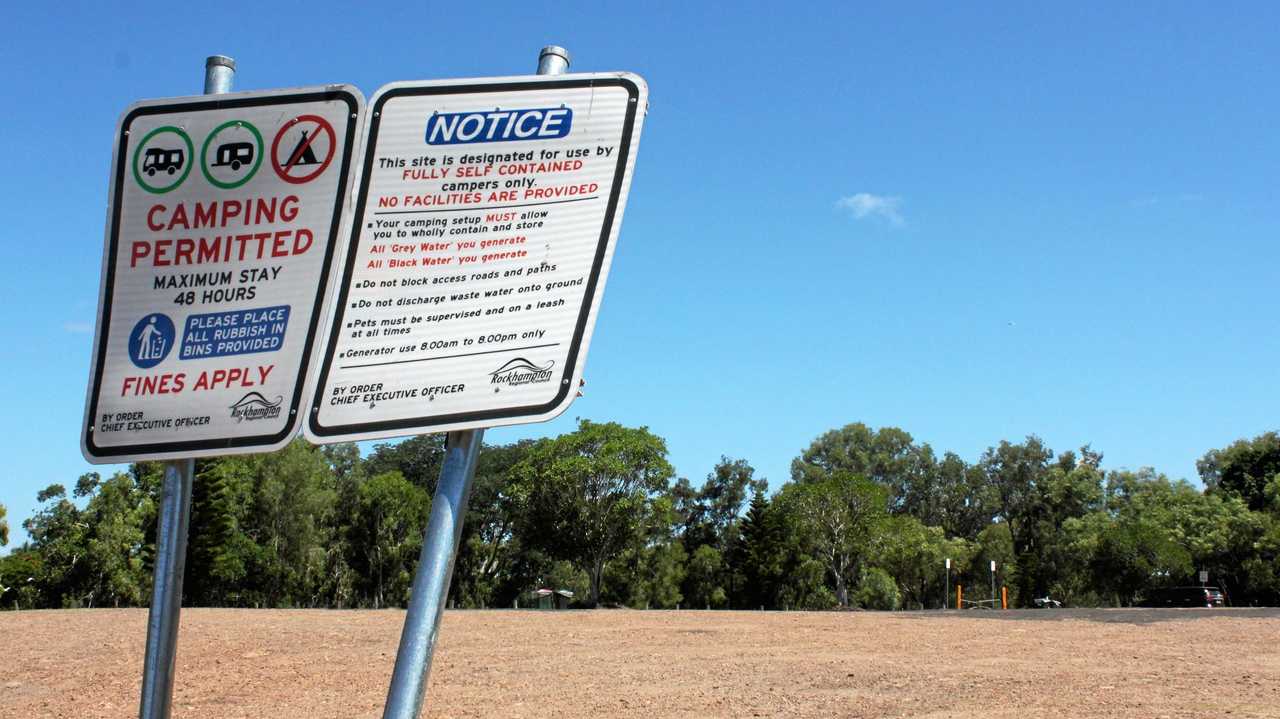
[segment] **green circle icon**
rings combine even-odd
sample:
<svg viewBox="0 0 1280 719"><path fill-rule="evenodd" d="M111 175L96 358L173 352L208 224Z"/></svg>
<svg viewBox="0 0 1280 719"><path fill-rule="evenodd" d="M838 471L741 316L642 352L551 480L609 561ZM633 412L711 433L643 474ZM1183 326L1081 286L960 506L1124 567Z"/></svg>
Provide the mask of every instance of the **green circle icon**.
<svg viewBox="0 0 1280 719"><path fill-rule="evenodd" d="M154 194L164 194L179 187L189 174L194 153L194 148L191 139L182 129L172 126L162 126L153 130L144 137L135 150L132 166L134 177L143 189ZM149 147L150 140L155 137L165 133L176 134L186 146L185 156L181 147ZM171 177L177 178L167 185L150 185L144 177L160 179Z"/></svg>
<svg viewBox="0 0 1280 719"><path fill-rule="evenodd" d="M202 173L211 184L222 189L234 189L247 183L256 173L262 163L263 139L257 128L247 121L233 120L222 124L213 130L203 143L200 157ZM210 145L214 138L228 128L245 128L251 132L257 143L241 142L231 142L219 144L216 148L213 167L228 167L234 172L244 167L249 168L241 178L226 181L222 181L214 177L210 170L208 154Z"/></svg>

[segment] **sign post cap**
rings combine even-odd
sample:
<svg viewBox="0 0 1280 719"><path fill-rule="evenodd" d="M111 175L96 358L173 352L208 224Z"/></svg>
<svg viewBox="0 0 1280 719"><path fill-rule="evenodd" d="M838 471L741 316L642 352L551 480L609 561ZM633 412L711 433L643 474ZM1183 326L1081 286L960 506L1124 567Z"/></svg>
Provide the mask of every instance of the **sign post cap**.
<svg viewBox="0 0 1280 719"><path fill-rule="evenodd" d="M223 55L213 55L206 58L206 68L211 68L221 66L236 70L236 65L233 58Z"/></svg>
<svg viewBox="0 0 1280 719"><path fill-rule="evenodd" d="M555 55L563 58L567 64L571 62L571 56L568 50L560 46L554 45L549 45L542 48L539 54L540 59L545 56L550 55Z"/></svg>
<svg viewBox="0 0 1280 719"><path fill-rule="evenodd" d="M567 71L571 63L571 59L569 51L562 47L554 45L550 45L542 48L539 54L538 69L538 75L558 75Z"/></svg>

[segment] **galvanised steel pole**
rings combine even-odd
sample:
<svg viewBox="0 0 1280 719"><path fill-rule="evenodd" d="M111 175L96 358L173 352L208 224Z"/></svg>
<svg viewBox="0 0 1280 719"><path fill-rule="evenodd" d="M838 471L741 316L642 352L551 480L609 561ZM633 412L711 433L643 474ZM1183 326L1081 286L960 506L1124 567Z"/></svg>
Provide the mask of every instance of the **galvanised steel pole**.
<svg viewBox="0 0 1280 719"><path fill-rule="evenodd" d="M184 459L165 463L157 532L152 598L149 611L140 710L140 719L169 719L173 687L177 637L181 603L194 468L194 459Z"/></svg>
<svg viewBox="0 0 1280 719"><path fill-rule="evenodd" d="M422 705L441 619L447 599L454 562L484 431L484 429L449 432L446 443L446 452L439 483L433 498L429 520L412 587L409 605L402 633L383 717L387 719L417 719Z"/></svg>
<svg viewBox="0 0 1280 719"><path fill-rule="evenodd" d="M220 55L207 57L206 64L204 87L204 94L219 94L231 92L236 66L232 58Z"/></svg>
<svg viewBox="0 0 1280 719"><path fill-rule="evenodd" d="M484 429L449 432L440 481L434 496L429 521L412 588L410 600L391 681L383 719L418 719L423 704L441 619L446 604L455 558L484 431ZM538 75L562 74L568 69L570 59L568 51L555 45L541 49L538 66Z"/></svg>
<svg viewBox="0 0 1280 719"><path fill-rule="evenodd" d="M187 541L194 474L194 459L182 459L165 463L156 539L156 551L152 597L149 612L139 716L143 719L170 719L177 639L187 548ZM212 56L206 59L204 94L230 93L236 65L230 57Z"/></svg>

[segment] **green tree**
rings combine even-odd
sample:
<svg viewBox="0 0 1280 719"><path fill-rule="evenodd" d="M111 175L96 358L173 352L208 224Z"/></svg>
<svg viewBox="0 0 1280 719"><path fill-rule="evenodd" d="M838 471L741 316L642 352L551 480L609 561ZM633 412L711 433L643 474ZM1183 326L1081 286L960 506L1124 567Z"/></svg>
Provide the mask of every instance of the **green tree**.
<svg viewBox="0 0 1280 719"><path fill-rule="evenodd" d="M1088 566L1089 591L1097 594L1100 601L1117 606L1129 606L1161 577L1184 576L1192 570L1191 555L1173 540L1166 528L1161 526L1157 517L1124 508L1114 514L1104 511L1095 512L1083 518L1068 520L1065 530L1072 536L1070 547ZM1068 602L1073 598L1063 596Z"/></svg>
<svg viewBox="0 0 1280 719"><path fill-rule="evenodd" d="M41 597L39 579L43 575L40 553L28 545L15 550L6 556L0 557L0 609L14 608L31 609L40 606Z"/></svg>
<svg viewBox="0 0 1280 719"><path fill-rule="evenodd" d="M763 493L767 488L768 481L754 477L755 469L745 460L722 456L700 488L694 489L687 479L680 478L670 492L677 517L678 532L687 554L692 557L704 546L712 546L720 559L723 576L714 578L702 576L695 579L691 573L686 573L686 584L683 589L685 595L703 597L702 605L706 606L708 597L703 596L711 585L721 587L727 602L736 585L734 573L725 560L734 556L739 538L744 506L753 492ZM692 586L696 580L701 586ZM700 601L692 601L696 607Z"/></svg>
<svg viewBox="0 0 1280 719"><path fill-rule="evenodd" d="M91 497L81 517L88 526L85 560L87 585L82 589L85 602L89 607L106 604L132 606L143 604L151 582L143 561L144 529L148 517L155 514L156 509L149 496L138 488L130 475L121 473L104 482L94 481L91 490L83 482L77 485L77 495Z"/></svg>
<svg viewBox="0 0 1280 719"><path fill-rule="evenodd" d="M1062 529L1068 519L1082 517L1100 508L1103 496L1102 487L1101 456L1085 446L1080 453L1066 452L1053 462L1054 455L1036 436L1029 436L1023 444L1003 442L985 452L979 464L996 496L1000 517L1008 527L1017 564L1016 596L1027 598L1054 593L1059 598L1086 590L1083 580L1085 568L1078 555L1070 550L1070 539Z"/></svg>
<svg viewBox="0 0 1280 719"><path fill-rule="evenodd" d="M875 567L867 567L861 571L855 598L858 606L868 609L886 611L892 611L898 609L901 603L901 597L899 589L893 578L885 570Z"/></svg>
<svg viewBox="0 0 1280 719"><path fill-rule="evenodd" d="M705 544L697 548L687 562L686 571L686 596L691 607L719 608L725 606L728 600L728 594L722 582L726 567L721 552L711 545Z"/></svg>
<svg viewBox="0 0 1280 719"><path fill-rule="evenodd" d="M923 484L922 476L931 471L932 450L915 445L912 436L900 428L888 427L875 430L862 423L853 423L836 430L832 430L819 437L792 462L791 471L793 481L804 483L824 480L837 473L863 476L887 489L890 506L896 509L904 508L913 492L913 487Z"/></svg>
<svg viewBox="0 0 1280 719"><path fill-rule="evenodd" d="M516 533L518 506L513 468L523 461L535 443L530 439L506 445L486 445L481 450L464 526L451 594L462 606L508 606L523 593L535 587L536 577L521 573L520 555L525 550Z"/></svg>
<svg viewBox="0 0 1280 719"><path fill-rule="evenodd" d="M138 486L132 474L118 474L103 483L98 473L86 473L77 480L73 494L76 499L86 501L83 510L67 498L63 484L50 485L36 495L45 506L23 524L32 538L28 548L38 554L37 595L33 602L45 606L91 607L104 604L133 605L142 603L149 584L145 558L146 527L156 513L150 494Z"/></svg>
<svg viewBox="0 0 1280 719"><path fill-rule="evenodd" d="M754 478L755 469L745 460L722 456L702 485L695 493L683 477L673 490L682 523L686 547L691 549L704 544L712 544L723 553L736 538L738 520L752 492L767 490L767 480Z"/></svg>
<svg viewBox="0 0 1280 719"><path fill-rule="evenodd" d="M370 455L364 462L363 470L367 477L392 471L399 471L406 480L426 490L430 494L434 494L444 459L446 434L427 434L417 436L395 443L377 444Z"/></svg>
<svg viewBox="0 0 1280 719"><path fill-rule="evenodd" d="M728 574L730 603L738 608L775 607L779 605L784 587L785 570L788 557L785 518L781 509L765 497L762 489L757 488L747 511L740 524L740 531L729 558L732 571Z"/></svg>
<svg viewBox="0 0 1280 719"><path fill-rule="evenodd" d="M964 539L948 540L941 527L928 527L912 516L898 516L889 520L881 533L873 542L872 564L888 572L900 588L903 607L923 609L932 606L942 606L944 601L946 560L951 559L953 571L959 573L966 571L972 550Z"/></svg>
<svg viewBox="0 0 1280 719"><path fill-rule="evenodd" d="M666 490L672 473L664 441L644 428L627 428L615 423L597 423L581 420L577 431L537 443L514 471L519 480L518 494L522 505L520 536L529 546L544 550L551 557L576 561L590 576L590 604L599 603L605 564L634 542L643 528L651 497Z"/></svg>
<svg viewBox="0 0 1280 719"><path fill-rule="evenodd" d="M850 585L858 577L872 540L880 530L887 515L887 490L881 485L863 476L840 471L829 477L784 487L779 499L802 539L825 565L834 583L837 602L842 608L850 605Z"/></svg>
<svg viewBox="0 0 1280 719"><path fill-rule="evenodd" d="M1274 514L1268 515L1257 514L1259 524L1252 555L1241 562L1240 579L1243 583L1237 601L1253 604L1275 606L1280 600L1280 517Z"/></svg>
<svg viewBox="0 0 1280 719"><path fill-rule="evenodd" d="M785 576L785 584L779 592L779 605L785 609L814 610L829 610L837 605L836 595L826 585L825 578L827 571L823 563L813 557L801 555L792 555Z"/></svg>
<svg viewBox="0 0 1280 719"><path fill-rule="evenodd" d="M322 593L329 598L330 606L341 608L360 605L358 586L362 580L355 568L360 562L360 548L354 540L359 517L359 491L367 476L358 446L353 443L339 443L321 446L320 451L327 463L333 477L335 497L330 539L326 547L326 570Z"/></svg>
<svg viewBox="0 0 1280 719"><path fill-rule="evenodd" d="M985 527L989 526L997 512L995 496L981 467L968 464L953 452L946 452L941 460L932 468L935 477L928 493L914 503L919 508L911 513L927 526L939 526L943 528L947 536L973 540Z"/></svg>
<svg viewBox="0 0 1280 719"><path fill-rule="evenodd" d="M1273 431L1248 439L1238 440L1226 448L1210 450L1197 463L1197 469L1207 488L1212 492L1217 492L1241 498L1251 511L1263 511L1268 507L1267 486L1280 478L1280 434Z"/></svg>
<svg viewBox="0 0 1280 719"><path fill-rule="evenodd" d="M683 595L680 589L686 573L687 554L680 542L668 541L645 548L645 553L643 585L646 605L655 608L673 608L683 601Z"/></svg>
<svg viewBox="0 0 1280 719"><path fill-rule="evenodd" d="M65 486L59 484L52 484L37 493L37 499L43 506L30 518L24 521L23 526L31 538L31 547L40 555L39 572L36 578L39 596L37 600L40 606L79 606L86 591L88 570L87 562L89 527L82 517L81 512L66 496Z"/></svg>
<svg viewBox="0 0 1280 719"><path fill-rule="evenodd" d="M0 504L0 546L4 546L8 544L9 540L9 525L6 519L7 510L3 504Z"/></svg>
<svg viewBox="0 0 1280 719"><path fill-rule="evenodd" d="M334 513L337 495L332 470L323 452L297 439L279 452L222 459L232 465L227 469L248 480L243 487L247 494L244 503L246 514L238 522L244 533L247 581L243 585L242 602L270 606L324 606L329 598L325 593L330 565L327 549L333 537Z"/></svg>
<svg viewBox="0 0 1280 719"><path fill-rule="evenodd" d="M1071 535L1067 528L1070 523L1103 508L1103 473L1100 469L1101 456L1085 446L1078 457L1075 452L1065 452L1049 467L1035 488L1033 509L1026 526L1030 536L1029 557L1020 557L1020 592L1035 590L1045 591L1058 599L1074 603L1098 589L1089 580L1088 567L1084 556L1071 547Z"/></svg>
<svg viewBox="0 0 1280 719"><path fill-rule="evenodd" d="M687 556L683 547L679 542L670 540L648 545L636 546L624 552L607 565L606 574L609 580L604 595L605 599L636 608L675 608L683 599L681 585L685 577Z"/></svg>
<svg viewBox="0 0 1280 719"><path fill-rule="evenodd" d="M1053 454L1037 437L1031 436L1022 444L1012 444L1002 440L998 447L991 447L985 452L979 464L995 494L1000 517L1008 525L1015 555L1022 555L1031 548L1038 501L1037 490L1046 473Z"/></svg>
<svg viewBox="0 0 1280 719"><path fill-rule="evenodd" d="M236 586L245 575L245 558L236 550L242 539L239 535L236 504L232 489L236 477L225 470L235 464L213 459L196 460L193 485L186 574L184 589L188 603L214 606L230 602L236 593Z"/></svg>
<svg viewBox="0 0 1280 719"><path fill-rule="evenodd" d="M1232 493L1202 492L1184 481L1171 482L1159 475L1124 488L1129 504L1127 512L1147 519L1162 528L1168 538L1190 556L1190 566L1172 567L1166 582L1176 584L1196 583L1198 569L1209 571L1213 582L1227 589L1233 601L1240 603L1263 602L1269 597L1253 593L1249 571L1255 567L1249 561L1258 556L1267 530L1265 515L1249 511L1244 499Z"/></svg>
<svg viewBox="0 0 1280 719"><path fill-rule="evenodd" d="M410 483L396 470L371 477L359 488L359 517L357 524L356 543L362 550L369 595L375 608L406 602L412 582L412 573L421 546L430 509L430 498L424 490Z"/></svg>
<svg viewBox="0 0 1280 719"><path fill-rule="evenodd" d="M916 444L910 434L896 427L873 429L862 423L854 423L821 435L791 463L792 480L799 482L817 481L839 471L865 476L888 490L889 506L892 513L913 515L927 526L942 526L948 535L973 539L999 511L995 496L980 469L968 465L956 454L946 451L940 461L929 444Z"/></svg>
<svg viewBox="0 0 1280 719"><path fill-rule="evenodd" d="M1019 594L1019 569L1018 556L1015 552L1010 527L1007 522L998 522L990 525L979 533L972 546L973 553L967 570L957 570L957 583L964 586L964 596L970 601L989 599L990 573L990 563L995 560L1000 576L1000 584L1010 586L1012 606L1017 606L1019 601L1028 602L1031 598Z"/></svg>

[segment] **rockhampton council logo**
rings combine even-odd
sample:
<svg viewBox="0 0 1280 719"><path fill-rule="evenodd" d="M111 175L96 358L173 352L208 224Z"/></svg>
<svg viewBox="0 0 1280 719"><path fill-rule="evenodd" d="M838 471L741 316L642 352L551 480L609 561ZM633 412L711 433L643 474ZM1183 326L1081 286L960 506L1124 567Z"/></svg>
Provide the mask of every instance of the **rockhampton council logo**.
<svg viewBox="0 0 1280 719"><path fill-rule="evenodd" d="M510 386L519 386L529 384L549 382L552 378L552 369L556 361L550 359L545 366L537 366L525 358L517 357L507 362L490 374L492 378L491 383Z"/></svg>
<svg viewBox="0 0 1280 719"><path fill-rule="evenodd" d="M279 416L282 411L281 407L283 400L283 396L278 396L274 402L269 401L262 395L255 391L251 391L230 407L232 417L238 423L242 421L253 421L265 419L273 419Z"/></svg>

